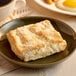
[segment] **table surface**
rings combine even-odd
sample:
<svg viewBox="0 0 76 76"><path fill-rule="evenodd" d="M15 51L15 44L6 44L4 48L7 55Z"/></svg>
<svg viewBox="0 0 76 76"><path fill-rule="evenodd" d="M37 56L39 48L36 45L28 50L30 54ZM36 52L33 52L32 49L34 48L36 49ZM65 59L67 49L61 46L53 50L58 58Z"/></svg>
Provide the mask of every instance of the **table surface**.
<svg viewBox="0 0 76 76"><path fill-rule="evenodd" d="M21 67L11 63L6 60L2 57L0 55L0 76L76 76L76 50L67 60L55 66L49 67L50 68L38 69L30 69ZM66 23L76 31L76 16L72 16L60 14L55 12L53 12L42 7L38 5L32 0L27 0L27 4L25 8L26 8L26 16L44 16L57 19L62 21ZM3 66L1 65L4 64Z"/></svg>

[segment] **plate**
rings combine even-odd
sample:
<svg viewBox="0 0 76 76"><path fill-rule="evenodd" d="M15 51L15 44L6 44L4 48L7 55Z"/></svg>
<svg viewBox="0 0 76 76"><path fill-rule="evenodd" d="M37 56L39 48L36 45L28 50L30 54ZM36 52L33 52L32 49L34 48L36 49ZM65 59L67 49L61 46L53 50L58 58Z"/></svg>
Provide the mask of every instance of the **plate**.
<svg viewBox="0 0 76 76"><path fill-rule="evenodd" d="M56 4L52 4L50 5L46 3L42 0L34 0L37 4L43 7L52 11L64 14L69 15L76 16L76 12L70 12L59 9L54 5Z"/></svg>
<svg viewBox="0 0 76 76"><path fill-rule="evenodd" d="M9 22L5 24L2 28L7 27L7 31L12 30L10 29L14 29L21 26L34 23L44 20L48 19L49 20L50 20L56 30L60 32L62 36L67 42L67 47L63 52L57 53L53 55L49 56L45 58L39 59L34 61L26 62L21 61L11 50L9 43L7 39L5 39L1 41L0 42L0 55L1 55L8 60L13 63L20 65L24 67L36 68L47 67L53 65L54 65L63 61L73 53L76 47L76 34L71 27L70 27L66 24L58 20L45 17L24 17L22 18L16 19ZM5 29L6 31L6 28Z"/></svg>

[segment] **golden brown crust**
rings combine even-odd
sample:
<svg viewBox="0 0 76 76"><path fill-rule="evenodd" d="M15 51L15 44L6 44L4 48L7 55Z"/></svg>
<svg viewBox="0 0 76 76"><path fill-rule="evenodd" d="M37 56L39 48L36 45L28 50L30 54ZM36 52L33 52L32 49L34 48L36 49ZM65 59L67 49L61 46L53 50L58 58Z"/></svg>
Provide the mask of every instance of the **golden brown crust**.
<svg viewBox="0 0 76 76"><path fill-rule="evenodd" d="M59 46L62 47L63 47L63 48L59 50L62 51L63 49L64 48L66 47L66 43L64 43L64 41L62 37L59 32L54 29L52 25L51 23L50 25L50 21L46 20L45 21L45 22L36 23L36 24L28 27L29 30L37 35L41 38L45 40L46 41L48 41L49 45L53 47L55 44L62 44L63 42L63 46ZM43 27L42 28L42 26L43 26ZM38 29L38 30L37 31L37 29ZM55 50L56 50L56 49L55 48Z"/></svg>
<svg viewBox="0 0 76 76"><path fill-rule="evenodd" d="M62 37L58 31L56 31L50 22L51 21L45 20L34 24L31 24L27 26L20 27L7 33L7 37L10 43L12 49L15 54L20 58L26 61L32 60L40 58L45 57L54 53L59 52L65 49L66 47L66 42ZM51 50L51 51L49 50L50 48Z"/></svg>
<svg viewBox="0 0 76 76"><path fill-rule="evenodd" d="M20 46L19 48L17 41L19 39L16 39L15 31L9 31L11 32L7 33L7 37L9 42L10 42L11 48L13 52L22 59L24 58L20 55L22 55L22 50ZM19 55L17 55L17 54L18 54Z"/></svg>

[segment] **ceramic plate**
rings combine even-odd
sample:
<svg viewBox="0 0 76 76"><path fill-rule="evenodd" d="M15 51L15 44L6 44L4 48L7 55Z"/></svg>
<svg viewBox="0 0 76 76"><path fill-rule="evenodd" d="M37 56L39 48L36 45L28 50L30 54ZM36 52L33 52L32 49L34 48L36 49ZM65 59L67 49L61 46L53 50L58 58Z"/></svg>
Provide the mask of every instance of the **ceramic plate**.
<svg viewBox="0 0 76 76"><path fill-rule="evenodd" d="M52 4L50 5L46 3L42 0L34 0L37 4L43 7L52 11L60 13L69 15L76 16L76 12L70 12L59 9L54 5L56 4Z"/></svg>
<svg viewBox="0 0 76 76"><path fill-rule="evenodd" d="M34 60L36 61L25 62L21 61L11 50L9 43L7 39L0 41L0 55L1 55L5 58L11 62L12 62L19 65L26 67L34 68L38 68L50 66L54 64L61 63L59 62L64 61L64 59L70 56L74 51L76 47L76 34L71 27L70 27L66 24L58 20L54 19L52 19L44 17L23 17L25 18L21 18L13 20L5 24L2 28L6 27L5 30L7 29L7 31L12 30L10 29L14 29L21 26L29 24L38 22L44 20L48 19L49 20L50 20L54 27L54 28L60 32L62 36L67 42L67 47L63 52L57 53L55 54L42 59Z"/></svg>

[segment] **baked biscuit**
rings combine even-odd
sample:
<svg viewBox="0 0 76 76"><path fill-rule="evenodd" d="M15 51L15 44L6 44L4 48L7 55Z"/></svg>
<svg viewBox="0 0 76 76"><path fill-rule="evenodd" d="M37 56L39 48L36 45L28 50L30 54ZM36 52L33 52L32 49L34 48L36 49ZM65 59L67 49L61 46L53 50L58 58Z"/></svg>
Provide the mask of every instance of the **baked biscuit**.
<svg viewBox="0 0 76 76"><path fill-rule="evenodd" d="M7 37L11 47L12 51L21 59L25 61L35 60L40 58L44 58L45 57L53 54L59 52L63 51L66 47L67 45L66 41L62 38L61 34L57 31L55 29L52 25L49 20L45 20L34 24L30 24L26 26L27 25L20 27L16 28L18 29L12 30L11 31L7 33Z"/></svg>

